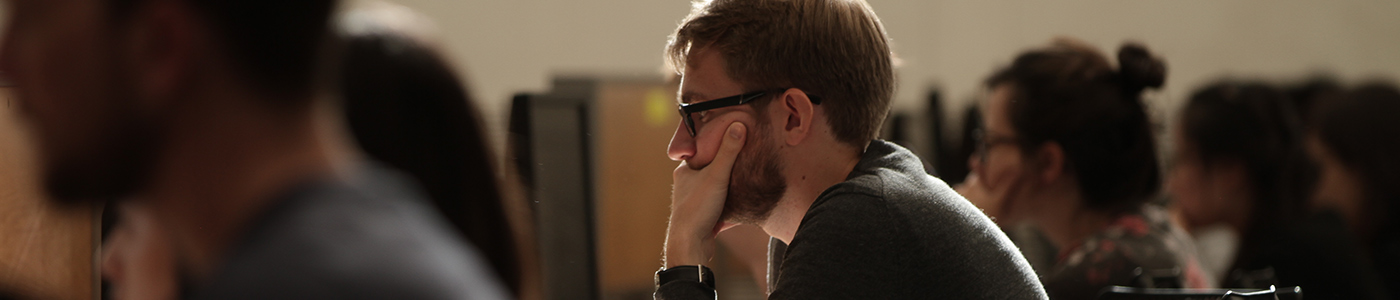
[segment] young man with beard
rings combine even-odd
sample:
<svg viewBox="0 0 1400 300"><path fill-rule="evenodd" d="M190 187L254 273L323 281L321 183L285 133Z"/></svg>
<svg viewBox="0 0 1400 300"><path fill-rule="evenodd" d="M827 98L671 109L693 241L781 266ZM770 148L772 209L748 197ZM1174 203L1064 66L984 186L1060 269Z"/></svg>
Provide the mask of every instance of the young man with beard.
<svg viewBox="0 0 1400 300"><path fill-rule="evenodd" d="M667 151L673 160L682 161L674 173L674 188L663 269L657 273L656 299L714 299L714 280L705 265L715 250L715 234L736 224L754 224L788 245L769 299L1045 299L1046 295L1025 259L993 222L944 183L924 173L921 162L905 148L875 139L887 111L894 86L890 49L882 26L867 3L859 0L718 0L697 4L672 37L668 47L668 62L682 75L680 94L682 120Z"/></svg>
<svg viewBox="0 0 1400 300"><path fill-rule="evenodd" d="M105 199L134 199L149 209L154 222L168 233L184 299L502 299L505 295L496 279L491 278L470 246L453 235L404 180L383 170L359 163L327 106L324 87L318 77L335 0L252 0L230 1L180 0L7 0L11 13L0 64L14 81L22 109L34 132L46 191L55 200L67 203Z"/></svg>

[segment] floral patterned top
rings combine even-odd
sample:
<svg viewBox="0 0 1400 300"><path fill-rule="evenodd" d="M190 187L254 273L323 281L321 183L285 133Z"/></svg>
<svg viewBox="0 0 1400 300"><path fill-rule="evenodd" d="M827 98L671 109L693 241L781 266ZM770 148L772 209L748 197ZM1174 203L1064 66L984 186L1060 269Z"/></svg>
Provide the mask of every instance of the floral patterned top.
<svg viewBox="0 0 1400 300"><path fill-rule="evenodd" d="M1095 299L1105 287L1114 286L1173 288L1212 288L1214 280L1202 270L1194 252L1194 247L1189 237L1182 228L1173 224L1167 212L1159 206L1148 204L1138 211L1121 216L1102 231L1084 240L1082 244L1066 248L1061 251L1056 265L1044 280L1045 286L1052 299ZM1139 276L1138 272L1158 275L1154 281L1151 275ZM1172 274L1165 277L1159 274Z"/></svg>

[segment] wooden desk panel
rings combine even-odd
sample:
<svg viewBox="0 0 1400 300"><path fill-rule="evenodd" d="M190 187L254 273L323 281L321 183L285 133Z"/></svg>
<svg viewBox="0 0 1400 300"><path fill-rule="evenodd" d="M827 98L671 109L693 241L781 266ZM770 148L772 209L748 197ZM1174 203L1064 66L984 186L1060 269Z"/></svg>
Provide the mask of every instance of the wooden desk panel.
<svg viewBox="0 0 1400 300"><path fill-rule="evenodd" d="M600 282L605 299L627 298L639 293L648 297L652 287L652 274L662 265L660 261L669 212L671 185L671 173L678 164L669 160L666 154L667 145L678 121L675 106L676 87L658 80L603 81L598 85L595 111L596 121L595 144L597 164L596 179L598 200L596 205L599 270Z"/></svg>
<svg viewBox="0 0 1400 300"><path fill-rule="evenodd" d="M51 204L43 198L35 168L37 161L22 122L18 120L17 112L8 90L0 90L0 96L4 101L0 110L0 287L43 299L90 299L93 295L94 227L95 210L91 206L75 207L59 207Z"/></svg>

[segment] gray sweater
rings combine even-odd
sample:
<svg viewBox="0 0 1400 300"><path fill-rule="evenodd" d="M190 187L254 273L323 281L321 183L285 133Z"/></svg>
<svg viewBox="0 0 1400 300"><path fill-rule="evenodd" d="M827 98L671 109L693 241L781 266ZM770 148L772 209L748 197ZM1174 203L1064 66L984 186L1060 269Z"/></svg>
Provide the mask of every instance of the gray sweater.
<svg viewBox="0 0 1400 300"><path fill-rule="evenodd" d="M253 222L243 238L230 249L228 259L207 281L184 286L184 299L214 300L219 299L509 299L508 294L472 246L459 238L404 177L371 165L364 165L352 180L325 179L309 181L287 191Z"/></svg>
<svg viewBox="0 0 1400 300"><path fill-rule="evenodd" d="M783 258L770 299L1047 299L1044 290L1027 261L1001 230L984 214L940 180L924 173L920 160L907 150L891 143L876 140L872 142L846 181L832 186L818 196L805 215ZM697 282L672 282L657 288L656 299L714 299L715 291Z"/></svg>

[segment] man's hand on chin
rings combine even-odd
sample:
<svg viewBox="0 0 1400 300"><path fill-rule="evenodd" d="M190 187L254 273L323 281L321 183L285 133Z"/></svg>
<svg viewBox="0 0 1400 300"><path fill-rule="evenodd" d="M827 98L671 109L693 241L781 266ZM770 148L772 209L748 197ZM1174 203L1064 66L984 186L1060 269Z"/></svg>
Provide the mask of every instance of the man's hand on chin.
<svg viewBox="0 0 1400 300"><path fill-rule="evenodd" d="M713 161L702 169L694 169L684 161L673 171L673 191L670 218L664 255L665 266L699 265L708 261L715 251L715 238L718 232L733 224L722 224L720 217L727 194L731 171L736 158L744 144L746 136L746 127L741 123L735 122L730 124Z"/></svg>

